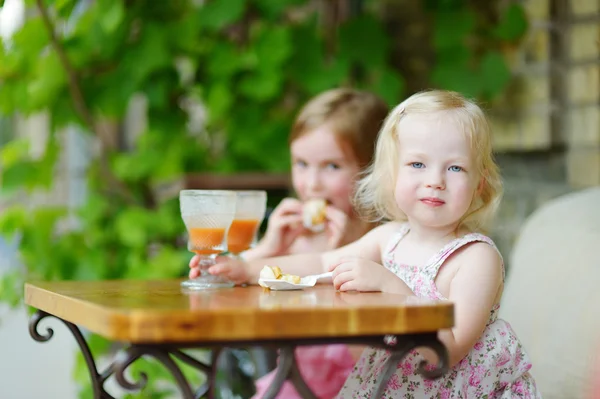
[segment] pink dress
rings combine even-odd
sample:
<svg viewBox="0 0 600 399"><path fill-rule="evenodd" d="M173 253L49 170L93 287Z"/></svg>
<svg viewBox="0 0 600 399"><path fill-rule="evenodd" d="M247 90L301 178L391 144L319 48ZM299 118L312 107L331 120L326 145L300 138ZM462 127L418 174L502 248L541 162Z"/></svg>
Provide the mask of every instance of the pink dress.
<svg viewBox="0 0 600 399"><path fill-rule="evenodd" d="M416 373L417 366L422 359L416 351L412 351L405 359L398 364L396 372L391 377L382 398L439 398L443 399L452 398L542 398L529 371L531 364L518 339L509 324L503 320L497 318L499 307L498 303L491 311L488 323L482 335L470 352L446 374L437 380L429 380ZM419 267L397 264L394 259L395 248L409 230L408 225L404 225L390 241L383 257L384 266L393 272L405 282L418 297L446 300L436 287L434 281L445 260L456 250L469 243L479 241L487 243L497 249L491 239L475 232L456 239L446 245L424 266ZM357 399L370 398L374 394L376 382L390 354L386 350L368 348L363 353L338 396L342 399Z"/></svg>
<svg viewBox="0 0 600 399"><path fill-rule="evenodd" d="M299 370L304 380L318 398L323 399L330 399L335 397L343 385L354 366L355 362L348 348L345 344L336 344L332 345L306 346L296 348L295 355ZM258 399L262 398L273 380L276 371L272 371L258 380L256 384L257 391L253 398ZM276 398L280 399L301 399L291 382L286 381Z"/></svg>

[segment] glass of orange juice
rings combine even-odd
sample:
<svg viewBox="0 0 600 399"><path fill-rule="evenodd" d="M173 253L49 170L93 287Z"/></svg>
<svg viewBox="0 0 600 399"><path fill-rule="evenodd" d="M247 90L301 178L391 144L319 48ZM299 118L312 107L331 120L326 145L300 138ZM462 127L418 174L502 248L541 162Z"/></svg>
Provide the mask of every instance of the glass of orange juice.
<svg viewBox="0 0 600 399"><path fill-rule="evenodd" d="M217 288L233 287L234 283L220 276L211 275L208 271L209 267L215 264L215 259L218 254L227 251L227 234L236 213L236 203L237 197L235 191L217 190L182 190L179 197L181 214L188 233L188 250L194 252L200 256L200 276L194 279L186 280L181 283L182 287L192 290L199 290Z"/></svg>
<svg viewBox="0 0 600 399"><path fill-rule="evenodd" d="M248 249L255 244L257 237L257 233L266 211L267 193L261 190L241 190L236 192L237 199L236 204L236 211L234 219L229 230L227 240L229 253L235 256L239 256L239 254Z"/></svg>

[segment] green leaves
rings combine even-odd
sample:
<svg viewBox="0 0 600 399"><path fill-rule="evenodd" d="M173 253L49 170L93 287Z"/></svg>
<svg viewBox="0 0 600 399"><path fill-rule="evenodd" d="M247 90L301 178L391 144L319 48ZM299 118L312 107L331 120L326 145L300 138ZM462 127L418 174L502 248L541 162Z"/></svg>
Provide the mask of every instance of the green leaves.
<svg viewBox="0 0 600 399"><path fill-rule="evenodd" d="M19 270L12 270L4 273L0 277L0 298L8 305L13 308L17 307L21 302L23 295L22 272Z"/></svg>
<svg viewBox="0 0 600 399"><path fill-rule="evenodd" d="M499 24L494 28L493 33L498 39L513 42L521 38L526 32L528 28L528 20L525 11L522 6L516 3L510 3L503 12Z"/></svg>
<svg viewBox="0 0 600 399"><path fill-rule="evenodd" d="M127 208L118 215L115 224L116 232L119 240L123 245L131 247L141 247L147 244L148 233L151 222L152 214L146 210L141 208Z"/></svg>
<svg viewBox="0 0 600 399"><path fill-rule="evenodd" d="M482 93L488 98L492 98L503 91L511 79L511 74L502 55L498 52L494 51L489 51L483 57L480 64L480 70L482 81Z"/></svg>
<svg viewBox="0 0 600 399"><path fill-rule="evenodd" d="M99 6L105 9L99 22L103 29L108 33L113 33L120 25L123 21L125 17L125 9L122 0L103 0L99 2Z"/></svg>
<svg viewBox="0 0 600 399"><path fill-rule="evenodd" d="M57 97L60 95L62 90L66 89L67 81L66 74L56 52L51 52L41 58L35 69L31 80L27 88L27 93L29 100L29 111L36 111L45 109L55 102Z"/></svg>
<svg viewBox="0 0 600 399"><path fill-rule="evenodd" d="M207 2L199 9L199 23L205 28L211 30L217 30L222 29L226 26L237 22L242 16L245 10L246 0L212 0Z"/></svg>
<svg viewBox="0 0 600 399"><path fill-rule="evenodd" d="M389 42L388 35L384 32L382 24L374 16L368 15L362 15L348 21L340 28L339 41L339 53L349 60L360 63L365 62L379 66L382 66L386 64L389 51Z"/></svg>
<svg viewBox="0 0 600 399"><path fill-rule="evenodd" d="M456 11L447 11L443 10L436 13L434 17L435 24L434 29L433 42L435 50L441 50L451 48L459 48L465 46L467 36L472 33L475 26L475 17L472 11L468 9L461 9Z"/></svg>
<svg viewBox="0 0 600 399"><path fill-rule="evenodd" d="M12 195L21 188L29 190L40 187L46 188L50 187L53 175L53 168L57 158L59 150L57 143L52 137L48 141L45 152L39 159L32 159L28 153L29 144L23 139L10 142L0 150L0 180L3 184L0 188L0 192L5 195Z"/></svg>
<svg viewBox="0 0 600 399"><path fill-rule="evenodd" d="M511 80L510 70L502 53L502 43L508 41L516 41L524 34L527 28L526 16L522 6L516 3L512 3L505 8L498 25L483 25L478 21L474 12L462 4L448 0L447 4L429 4L434 10L435 20L433 44L436 51L436 62L432 71L431 80L437 87L461 92L471 97L492 100L502 92Z"/></svg>

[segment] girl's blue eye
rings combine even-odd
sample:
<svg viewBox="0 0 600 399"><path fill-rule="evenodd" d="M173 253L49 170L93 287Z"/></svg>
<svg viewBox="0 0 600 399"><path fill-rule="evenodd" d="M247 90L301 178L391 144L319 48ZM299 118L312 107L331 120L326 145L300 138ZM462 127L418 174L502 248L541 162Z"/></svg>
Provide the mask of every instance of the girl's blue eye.
<svg viewBox="0 0 600 399"><path fill-rule="evenodd" d="M422 163L420 162L413 162L409 164L411 165L409 166L413 166L411 167L419 169L421 168L423 168L426 166Z"/></svg>
<svg viewBox="0 0 600 399"><path fill-rule="evenodd" d="M453 172L460 172L464 170L463 168L459 166L454 165L450 167L449 166L449 170Z"/></svg>
<svg viewBox="0 0 600 399"><path fill-rule="evenodd" d="M295 160L295 165L299 167L305 167L307 166L306 162L305 162L301 160L297 160L296 162Z"/></svg>
<svg viewBox="0 0 600 399"><path fill-rule="evenodd" d="M340 169L340 166L338 164L334 163L330 163L326 165L327 169L336 170Z"/></svg>

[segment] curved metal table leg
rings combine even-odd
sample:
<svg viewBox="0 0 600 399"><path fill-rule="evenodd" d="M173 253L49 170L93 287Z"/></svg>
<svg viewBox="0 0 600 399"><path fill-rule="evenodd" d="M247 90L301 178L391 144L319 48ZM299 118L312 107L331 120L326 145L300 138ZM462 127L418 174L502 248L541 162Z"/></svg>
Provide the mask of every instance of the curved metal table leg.
<svg viewBox="0 0 600 399"><path fill-rule="evenodd" d="M29 325L29 332L33 339L39 342L46 342L51 339L54 333L53 329L48 327L45 334L40 334L37 330L39 323L45 318L51 316L61 321L72 333L82 353L90 374L93 393L95 398L104 399L116 399L106 392L103 387L105 380L113 373L108 370L105 373L99 374L92 354L79 328L73 324L43 311L37 310L31 318Z"/></svg>
<svg viewBox="0 0 600 399"><path fill-rule="evenodd" d="M299 371L294 354L295 348L294 346L286 346L279 349L279 361L274 379L262 399L274 399L281 389L284 382L288 379L290 380L299 394L305 399L317 399L317 397L307 385Z"/></svg>
<svg viewBox="0 0 600 399"><path fill-rule="evenodd" d="M417 372L430 379L436 379L445 374L448 370L449 358L447 350L434 333L432 336L425 336L421 338L405 340L400 337L393 337L391 336L385 337L384 341L390 352L390 356L387 360L381 375L376 384L375 394L371 397L377 399L383 397L384 392L393 373L397 370L397 366L400 361L414 349L418 347L428 347L434 350L438 356L438 363L434 369L427 368L427 362L423 361L418 366ZM401 340L401 345L398 345L398 340Z"/></svg>
<svg viewBox="0 0 600 399"><path fill-rule="evenodd" d="M208 394L208 398L215 398L214 385L216 359L220 350L213 349L211 365L205 364L183 352L179 348L169 345L133 345L117 353L114 360L103 373L99 373L91 351L82 334L77 326L60 318L39 310L32 316L29 325L29 331L33 339L39 342L46 342L52 338L54 331L48 327L45 334L40 334L37 330L40 321L50 316L60 320L71 332L75 338L84 358L90 374L93 393L95 399L116 399L104 390L104 383L113 373L120 386L128 390L140 390L147 384L148 378L145 373L141 373L137 382L132 382L125 377L125 371L133 363L145 355L153 357L163 365L173 376L181 393L181 397L187 399L196 399ZM207 380L195 393L174 359L174 357L185 363L206 374Z"/></svg>

